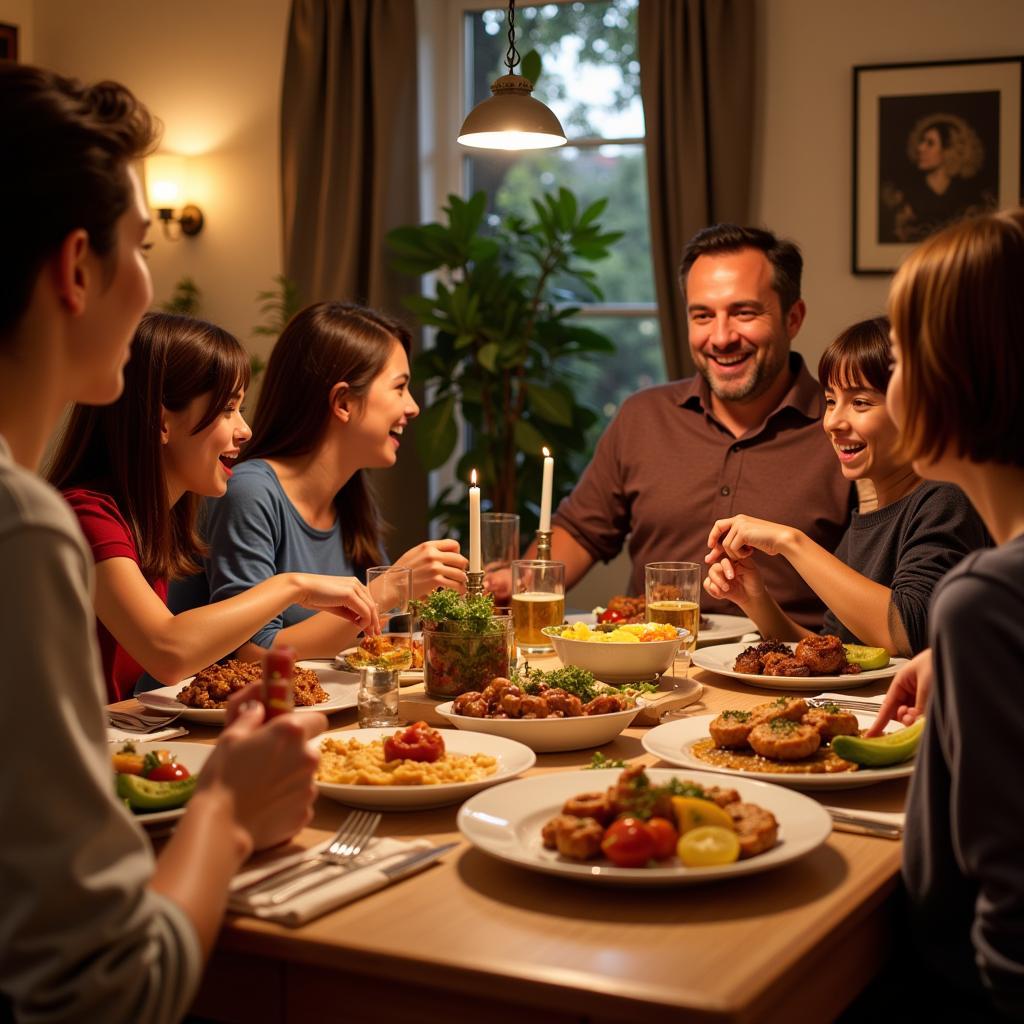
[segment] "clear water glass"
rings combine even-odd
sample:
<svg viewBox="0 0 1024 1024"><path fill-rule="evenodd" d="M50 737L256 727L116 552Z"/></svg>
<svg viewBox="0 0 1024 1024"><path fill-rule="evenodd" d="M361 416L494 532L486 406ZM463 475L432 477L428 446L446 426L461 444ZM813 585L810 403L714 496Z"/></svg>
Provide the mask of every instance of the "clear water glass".
<svg viewBox="0 0 1024 1024"><path fill-rule="evenodd" d="M360 728L382 728L397 727L400 723L399 714L400 688L400 670L373 666L369 666L361 670L360 683L357 699L358 720Z"/></svg>

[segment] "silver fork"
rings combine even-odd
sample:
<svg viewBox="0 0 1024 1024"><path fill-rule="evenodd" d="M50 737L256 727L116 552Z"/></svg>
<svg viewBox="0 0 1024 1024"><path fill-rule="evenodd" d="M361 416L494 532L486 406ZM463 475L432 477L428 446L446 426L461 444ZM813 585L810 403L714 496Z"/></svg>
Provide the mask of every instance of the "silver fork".
<svg viewBox="0 0 1024 1024"><path fill-rule="evenodd" d="M286 899L307 887L312 881L310 876L329 864L344 865L359 855L380 824L381 814L364 811L351 812L343 822L327 847L319 853L291 867L241 890L248 896L274 892L272 902L276 904L285 901L279 897L286 892Z"/></svg>
<svg viewBox="0 0 1024 1024"><path fill-rule="evenodd" d="M169 714L162 714L148 715L140 713L115 711L109 711L107 715L109 724L115 728L142 734L159 730L178 719L184 711L173 712Z"/></svg>
<svg viewBox="0 0 1024 1024"><path fill-rule="evenodd" d="M843 698L839 699L819 698L805 698L806 705L813 708L821 708L831 705L837 706L845 710L872 712L877 713L880 709L880 704L869 701Z"/></svg>

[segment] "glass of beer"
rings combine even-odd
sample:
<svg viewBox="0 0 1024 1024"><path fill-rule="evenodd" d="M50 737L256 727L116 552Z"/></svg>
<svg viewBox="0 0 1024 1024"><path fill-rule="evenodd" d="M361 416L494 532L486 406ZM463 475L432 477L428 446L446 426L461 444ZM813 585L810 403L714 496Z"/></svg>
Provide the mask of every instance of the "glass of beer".
<svg viewBox="0 0 1024 1024"><path fill-rule="evenodd" d="M648 621L666 623L687 629L690 635L683 645L686 651L691 652L696 648L700 615L699 602L701 579L701 568L697 563L685 562L656 562L645 565L646 608Z"/></svg>
<svg viewBox="0 0 1024 1024"><path fill-rule="evenodd" d="M516 642L522 652L527 654L544 653L554 650L551 641L541 632L544 627L559 625L564 621L565 601L565 564L560 562L539 560L517 560L512 562L512 589L511 604Z"/></svg>

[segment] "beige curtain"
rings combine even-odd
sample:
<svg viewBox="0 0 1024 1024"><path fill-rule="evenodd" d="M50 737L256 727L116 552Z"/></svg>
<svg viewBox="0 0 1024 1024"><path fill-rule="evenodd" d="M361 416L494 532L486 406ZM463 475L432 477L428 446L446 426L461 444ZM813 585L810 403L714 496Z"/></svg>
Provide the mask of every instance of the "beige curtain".
<svg viewBox="0 0 1024 1024"><path fill-rule="evenodd" d="M749 213L752 155L754 69L756 28L755 0L640 0L638 23L638 42L645 123L652 249L663 348L669 380L693 373L687 338L687 318L676 275L683 244L700 228L718 222L745 223Z"/></svg>
<svg viewBox="0 0 1024 1024"><path fill-rule="evenodd" d="M330 299L362 302L413 323L401 305L402 297L418 292L419 282L391 271L384 237L391 228L420 221L417 98L417 50L415 0L293 0L286 52L281 108L281 169L283 212L284 274L296 284L303 304ZM396 528L387 545L394 556L426 536L426 477L418 468L411 443L394 469L374 476L386 519Z"/></svg>

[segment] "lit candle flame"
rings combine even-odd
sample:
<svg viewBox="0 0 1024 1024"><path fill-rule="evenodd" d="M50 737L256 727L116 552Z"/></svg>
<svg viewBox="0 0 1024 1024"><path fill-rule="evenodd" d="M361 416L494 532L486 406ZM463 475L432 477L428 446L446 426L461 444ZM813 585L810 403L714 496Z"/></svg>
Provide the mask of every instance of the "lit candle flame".
<svg viewBox="0 0 1024 1024"><path fill-rule="evenodd" d="M542 447L542 450L544 457L550 457L551 453L547 447Z"/></svg>
<svg viewBox="0 0 1024 1024"><path fill-rule="evenodd" d="M471 472L471 476L470 480L471 486L477 486L477 472L475 468Z"/></svg>

